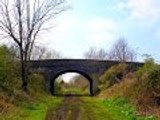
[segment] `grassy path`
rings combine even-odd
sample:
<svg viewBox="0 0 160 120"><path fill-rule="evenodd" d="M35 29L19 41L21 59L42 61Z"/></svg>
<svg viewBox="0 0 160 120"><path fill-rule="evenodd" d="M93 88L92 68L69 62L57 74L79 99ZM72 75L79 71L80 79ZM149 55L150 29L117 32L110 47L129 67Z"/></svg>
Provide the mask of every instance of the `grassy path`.
<svg viewBox="0 0 160 120"><path fill-rule="evenodd" d="M147 118L135 116L133 110L127 106L125 105L123 109L122 106L119 106L114 104L113 105L111 101L107 101L101 100L97 98L87 97L64 97L61 104L56 109L54 108L50 108L47 113L45 119L48 120L154 120L154 118L150 117Z"/></svg>
<svg viewBox="0 0 160 120"><path fill-rule="evenodd" d="M146 117L135 116L135 111L132 106L130 106L124 99L120 99L114 100L116 99L111 100L101 99L94 97L89 97L85 96L81 97L65 96L67 97L46 97L41 100L38 101L31 104L26 104L19 106L19 110L17 111L13 111L13 113L5 115L5 116L0 115L0 120L155 120L152 116Z"/></svg>
<svg viewBox="0 0 160 120"><path fill-rule="evenodd" d="M109 115L107 109L103 106L96 103L92 103L92 98L84 97L65 97L63 100L62 104L55 110L51 108L52 109L49 109L47 114L46 116L46 120L83 120L114 120L110 114Z"/></svg>
<svg viewBox="0 0 160 120"><path fill-rule="evenodd" d="M62 101L61 102L61 98L55 97L45 96L43 97L39 100L35 101L32 103L25 103L27 102L21 103L21 105L17 107L12 107L13 111L5 114L1 114L0 112L0 120L44 120L46 115L46 111L48 110L48 107L52 106L53 109L57 108Z"/></svg>

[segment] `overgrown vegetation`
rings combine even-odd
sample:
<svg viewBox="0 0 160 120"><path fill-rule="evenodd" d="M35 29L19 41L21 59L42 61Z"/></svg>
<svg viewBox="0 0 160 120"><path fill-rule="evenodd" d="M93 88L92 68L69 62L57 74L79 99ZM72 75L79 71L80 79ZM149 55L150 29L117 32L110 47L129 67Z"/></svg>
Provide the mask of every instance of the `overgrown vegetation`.
<svg viewBox="0 0 160 120"><path fill-rule="evenodd" d="M0 46L0 120L27 120L38 120L42 119L43 120L45 117L46 112L49 106L51 105L56 107L59 104L60 100L59 98L53 97L48 96L44 90L44 80L42 76L38 74L31 74L29 77L29 89L28 93L22 91L21 87L20 77L19 75L20 71L19 64L19 60L15 57L14 52L12 49L5 46Z"/></svg>
<svg viewBox="0 0 160 120"><path fill-rule="evenodd" d="M122 77L124 77L126 75L127 71L127 66L128 68L127 64L123 63L121 64L115 65L113 66L108 70L101 76L100 80L102 84L106 84L107 87L113 86L115 83L119 83L122 79Z"/></svg>
<svg viewBox="0 0 160 120"><path fill-rule="evenodd" d="M111 111L109 112L113 114L116 119L127 120L155 120L154 116L150 115L146 117L145 116L141 116L137 113L135 108L129 103L127 99L123 98L116 98L112 99L102 100L102 104L107 107L108 111Z"/></svg>
<svg viewBox="0 0 160 120"><path fill-rule="evenodd" d="M103 91L100 95L101 97L112 98L117 98L121 97L126 99L130 101L136 108L138 112L144 115L149 115L154 114L155 116L159 116L160 114L160 65L155 63L153 59L149 58L148 60L147 58L143 66L144 67L139 68L136 72L129 73L122 77L120 82L118 82L108 88ZM112 75L118 73L121 71L120 73L122 73L126 71L126 65L121 65L123 64L115 66L114 66L107 70L103 76L108 76L103 79L106 81L110 81L110 77L108 77L111 73ZM118 70L118 66L122 66L119 68Z"/></svg>
<svg viewBox="0 0 160 120"><path fill-rule="evenodd" d="M104 74L99 80L100 85L104 86L99 96L104 99L102 100L96 98L92 101L87 98L84 98L85 104L88 108L89 111L94 111L95 113L94 117L104 118L102 114L107 113L107 108L111 114L110 116L115 115L113 118L118 119L123 119L130 120L134 119L143 120L153 120L160 115L160 64L155 63L153 59L149 58L141 68L134 72L129 71L129 67L125 63L113 66L108 70ZM62 103L60 98L52 97L46 94L44 86L44 79L42 75L35 73L30 74L29 79L29 88L27 93L22 91L21 86L20 76L19 74L20 70L19 63L20 65L19 59L15 57L15 53L13 49L5 46L0 46L0 108L0 119L15 120L37 120L44 119L49 106L50 107L55 108L61 103ZM87 93L90 92L85 90L89 90L89 85L88 81L81 77L77 77L75 81L68 85L61 81L60 85L64 86L63 90L59 85L55 85L57 92L61 92L68 93L73 92L77 94ZM146 115L146 118L140 117L141 114ZM93 110L97 108L98 111ZM96 100L95 108L93 103L94 105ZM102 113L101 108L103 111Z"/></svg>

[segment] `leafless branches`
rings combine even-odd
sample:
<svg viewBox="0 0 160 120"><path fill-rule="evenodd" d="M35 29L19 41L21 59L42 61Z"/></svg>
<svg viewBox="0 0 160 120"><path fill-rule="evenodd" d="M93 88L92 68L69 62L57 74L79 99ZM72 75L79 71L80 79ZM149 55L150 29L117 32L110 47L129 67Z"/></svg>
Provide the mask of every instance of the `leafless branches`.
<svg viewBox="0 0 160 120"><path fill-rule="evenodd" d="M105 50L101 48L102 49L96 49L95 47L91 47L88 51L84 53L84 57L87 59L93 59L106 60L108 56L108 54Z"/></svg>
<svg viewBox="0 0 160 120"><path fill-rule="evenodd" d="M65 0L1 0L0 3L0 29L3 36L8 39L13 41L17 44L21 58L20 58L22 66L22 75L23 87L27 86L27 61L29 61L35 41L37 37L41 30L45 27L46 23L57 15L66 10L65 4Z"/></svg>
<svg viewBox="0 0 160 120"><path fill-rule="evenodd" d="M108 59L112 60L116 60L124 62L129 61L134 61L136 58L136 54L134 50L130 48L126 41L124 40L126 39L118 39L120 40L116 41L116 43L112 46L108 56Z"/></svg>
<svg viewBox="0 0 160 120"><path fill-rule="evenodd" d="M58 52L54 50L50 50L50 49L44 46L35 46L33 49L31 56L31 60L47 59L58 59L62 58L62 55Z"/></svg>
<svg viewBox="0 0 160 120"><path fill-rule="evenodd" d="M110 52L108 52L101 48L102 49L96 49L95 47L91 47L86 53L85 51L84 57L87 59L91 59L106 60L115 60L124 62L131 61L135 61L136 59L136 54L134 50L130 48L126 41L124 40L126 39L119 39L119 40L115 42L109 51Z"/></svg>

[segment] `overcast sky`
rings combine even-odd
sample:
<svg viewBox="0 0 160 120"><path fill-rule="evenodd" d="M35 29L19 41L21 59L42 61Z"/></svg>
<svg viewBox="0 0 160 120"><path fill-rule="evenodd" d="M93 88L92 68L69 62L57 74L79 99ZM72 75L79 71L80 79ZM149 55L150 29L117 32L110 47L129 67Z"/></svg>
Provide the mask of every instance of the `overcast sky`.
<svg viewBox="0 0 160 120"><path fill-rule="evenodd" d="M49 26L54 26L54 28L49 31L45 32L47 34L43 34L40 38L39 42L51 49L54 49L62 53L65 57L70 58L83 58L83 53L91 47L103 48L108 50L117 39L121 38L125 38L128 42L131 47L135 49L138 54L144 54L146 53L152 55L159 63L160 59L160 0L67 0L68 4L72 8L57 16ZM66 77L66 79L70 79L70 77ZM67 76L72 76L71 74ZM137 57L140 59L140 56Z"/></svg>
<svg viewBox="0 0 160 120"><path fill-rule="evenodd" d="M45 39L47 40L46 45L53 49L61 52L65 56L72 58L83 58L83 53L93 46L100 48L104 48L104 49L108 50L115 41L120 38L124 38L128 41L129 45L135 49L139 56L138 55L139 60L141 55L146 53L152 55L159 63L160 59L160 0L68 0L68 4L73 8L59 15L54 28L46 35ZM65 74L64 77L66 81L69 81L74 74Z"/></svg>
<svg viewBox="0 0 160 120"><path fill-rule="evenodd" d="M49 48L54 49L61 52L65 56L72 58L82 58L85 51L89 49L89 47L94 46L99 48L103 48L108 50L115 41L119 38L126 38L130 46L132 46L138 53L143 54L145 53L150 54L158 61L160 58L160 53L159 55L160 47L159 48L160 43L160 0L68 0L68 3L72 8L58 16L57 20L54 23L54 28L47 33L44 38L43 43L49 47Z"/></svg>

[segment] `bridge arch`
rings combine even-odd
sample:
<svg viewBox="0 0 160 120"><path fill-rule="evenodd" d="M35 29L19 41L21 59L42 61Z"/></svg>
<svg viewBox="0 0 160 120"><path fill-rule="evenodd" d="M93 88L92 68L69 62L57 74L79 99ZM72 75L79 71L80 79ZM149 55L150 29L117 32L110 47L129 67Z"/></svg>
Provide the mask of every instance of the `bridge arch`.
<svg viewBox="0 0 160 120"><path fill-rule="evenodd" d="M57 78L61 75L67 73L77 73L83 76L88 80L89 84L89 89L90 95L93 95L94 93L93 88L93 84L94 82L91 76L88 74L82 71L77 70L73 70L67 69L69 70L63 70L59 72L58 72L55 74L54 75L51 80L50 86L51 84L51 89L50 90L53 95L56 93L54 91L56 78Z"/></svg>
<svg viewBox="0 0 160 120"><path fill-rule="evenodd" d="M38 69L42 70L44 74L45 80L45 84L46 92L50 94L54 94L54 81L56 77L64 73L69 72L76 72L82 75L88 79L90 84L90 91L91 95L93 95L97 93L99 89L98 90L98 85L96 80L94 79L93 75L95 74L99 76L103 74L107 69L116 64L121 63L120 61L115 61L97 60L78 59L56 59L52 60L50 59L48 60L40 60L30 61L29 64L29 68L31 68L31 70ZM138 69L139 67L143 66L143 63L133 62L124 62L129 65L131 70L134 71Z"/></svg>

